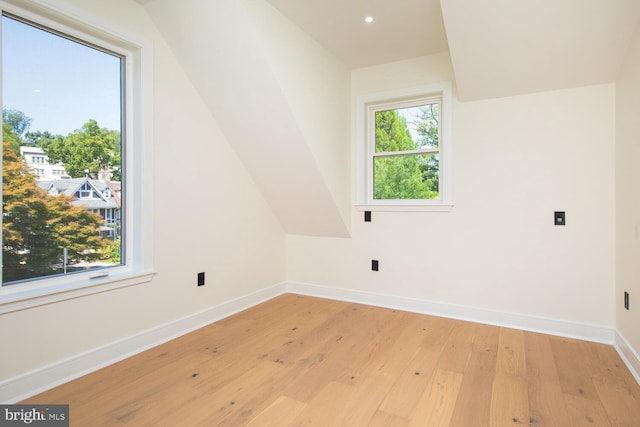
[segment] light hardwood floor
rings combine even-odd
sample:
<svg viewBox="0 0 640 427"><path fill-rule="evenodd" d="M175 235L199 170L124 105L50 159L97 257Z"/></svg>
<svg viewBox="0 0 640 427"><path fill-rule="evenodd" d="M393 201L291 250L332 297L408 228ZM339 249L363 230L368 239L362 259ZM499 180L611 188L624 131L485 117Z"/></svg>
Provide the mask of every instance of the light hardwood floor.
<svg viewBox="0 0 640 427"><path fill-rule="evenodd" d="M71 426L302 426L519 426L640 426L640 388L614 349L607 345L350 303L293 295L284 295L128 359L34 397L23 403L69 403Z"/></svg>

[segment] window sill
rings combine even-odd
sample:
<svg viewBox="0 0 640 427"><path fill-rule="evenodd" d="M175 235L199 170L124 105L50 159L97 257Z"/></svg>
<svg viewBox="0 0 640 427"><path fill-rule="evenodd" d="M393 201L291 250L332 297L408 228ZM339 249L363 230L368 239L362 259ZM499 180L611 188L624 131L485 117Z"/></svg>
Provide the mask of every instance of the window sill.
<svg viewBox="0 0 640 427"><path fill-rule="evenodd" d="M54 284L44 284L38 283L7 286L0 288L0 314L8 313L57 302L135 285L147 283L153 279L155 272L126 273L106 276L104 278L72 280Z"/></svg>
<svg viewBox="0 0 640 427"><path fill-rule="evenodd" d="M450 212L454 206L453 204L432 204L428 205L424 204L413 204L409 203L405 204L374 204L355 205L355 207L360 211L389 212Z"/></svg>

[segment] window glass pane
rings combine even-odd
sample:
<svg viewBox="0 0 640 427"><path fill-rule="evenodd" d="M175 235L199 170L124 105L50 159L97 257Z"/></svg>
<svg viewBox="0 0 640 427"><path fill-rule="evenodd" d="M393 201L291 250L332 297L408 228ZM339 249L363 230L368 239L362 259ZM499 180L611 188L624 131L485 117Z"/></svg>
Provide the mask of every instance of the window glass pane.
<svg viewBox="0 0 640 427"><path fill-rule="evenodd" d="M431 103L413 107L387 110L375 112L375 152L390 152L423 149L437 149L439 145L439 103Z"/></svg>
<svg viewBox="0 0 640 427"><path fill-rule="evenodd" d="M122 218L116 213L106 217L106 212L118 212L123 208L121 198L112 196L121 192L122 158L122 140L123 58L116 54L90 46L9 16L2 16L3 192L2 240L3 286L25 280L121 265L122 224L112 218Z"/></svg>
<svg viewBox="0 0 640 427"><path fill-rule="evenodd" d="M405 155L374 157L374 199L380 200L387 199L439 199L439 156L436 152L431 154Z"/></svg>

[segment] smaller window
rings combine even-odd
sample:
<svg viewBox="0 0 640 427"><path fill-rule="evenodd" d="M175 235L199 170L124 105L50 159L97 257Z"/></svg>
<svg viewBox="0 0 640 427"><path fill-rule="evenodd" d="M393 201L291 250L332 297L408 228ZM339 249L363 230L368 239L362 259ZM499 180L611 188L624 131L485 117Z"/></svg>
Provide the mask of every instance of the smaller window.
<svg viewBox="0 0 640 427"><path fill-rule="evenodd" d="M373 200L383 200L408 199L413 200L439 200L439 166L440 110L441 100L439 96L386 105L370 105L368 118L370 125L369 132L371 156L373 171Z"/></svg>
<svg viewBox="0 0 640 427"><path fill-rule="evenodd" d="M367 209L390 210L447 210L451 208L450 172L451 158L451 84L440 84L381 94L375 94L359 99L358 126L358 178L357 204Z"/></svg>

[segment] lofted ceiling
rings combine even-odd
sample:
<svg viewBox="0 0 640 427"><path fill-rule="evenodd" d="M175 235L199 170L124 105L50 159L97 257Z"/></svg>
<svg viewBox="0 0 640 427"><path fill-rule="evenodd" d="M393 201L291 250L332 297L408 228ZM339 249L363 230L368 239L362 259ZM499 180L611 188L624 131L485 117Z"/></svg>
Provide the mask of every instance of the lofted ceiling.
<svg viewBox="0 0 640 427"><path fill-rule="evenodd" d="M285 16L353 69L450 50L459 98L466 101L611 82L615 80L640 17L640 1L636 0L326 0L267 0ZM369 15L374 17L374 23L366 24L363 19Z"/></svg>

